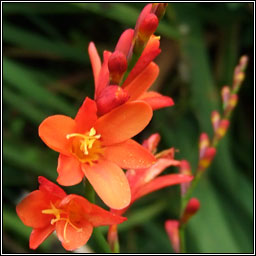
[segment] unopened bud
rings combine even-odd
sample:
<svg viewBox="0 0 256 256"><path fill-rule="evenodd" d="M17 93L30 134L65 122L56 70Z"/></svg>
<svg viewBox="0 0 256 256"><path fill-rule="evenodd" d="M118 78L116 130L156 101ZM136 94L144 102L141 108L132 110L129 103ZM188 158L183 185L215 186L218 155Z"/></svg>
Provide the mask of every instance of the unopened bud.
<svg viewBox="0 0 256 256"><path fill-rule="evenodd" d="M212 161L216 153L216 149L213 147L211 147L206 149L204 155L200 158L198 166L198 171L203 171L207 168L208 168Z"/></svg>
<svg viewBox="0 0 256 256"><path fill-rule="evenodd" d="M120 87L116 85L111 85L106 87L105 87L99 96L96 100L98 110L98 114L101 115L102 115L110 111L114 108L125 103L129 98L129 96L127 92L125 91Z"/></svg>
<svg viewBox="0 0 256 256"><path fill-rule="evenodd" d="M179 230L179 221L175 220L167 220L165 223L165 228L169 238L174 251L174 252L179 253L180 251L180 247Z"/></svg>
<svg viewBox="0 0 256 256"><path fill-rule="evenodd" d="M124 74L127 69L127 61L125 56L122 52L118 51L115 51L110 57L108 62L108 66L110 78L110 84L119 84Z"/></svg>
<svg viewBox="0 0 256 256"><path fill-rule="evenodd" d="M219 126L217 130L215 131L217 136L218 140L222 138L223 138L226 133L229 126L229 120L223 119L222 121L221 119Z"/></svg>
<svg viewBox="0 0 256 256"><path fill-rule="evenodd" d="M179 173L185 175L192 175L191 167L190 166L189 162L185 160L181 160L180 163ZM183 183L179 184L181 185L181 194L182 196L185 195L190 185L190 182L185 182L187 183Z"/></svg>
<svg viewBox="0 0 256 256"><path fill-rule="evenodd" d="M241 57L239 62L239 66L240 65L242 70L243 70L247 67L248 61L248 56L244 55L242 56Z"/></svg>
<svg viewBox="0 0 256 256"><path fill-rule="evenodd" d="M200 207L200 203L198 199L196 198L191 198L188 203L185 209L182 217L181 218L180 223L183 224L187 223L190 218L194 215L196 214Z"/></svg>
<svg viewBox="0 0 256 256"><path fill-rule="evenodd" d="M245 76L244 72L247 66L248 61L248 57L244 55L244 56L241 57L239 63L236 67L234 71L233 80L233 85L232 90L233 88L233 93L237 93L240 88L241 84L244 80Z"/></svg>
<svg viewBox="0 0 256 256"><path fill-rule="evenodd" d="M225 86L222 88L221 95L222 95L223 107L225 109L227 105L230 95L230 90L229 86Z"/></svg>
<svg viewBox="0 0 256 256"><path fill-rule="evenodd" d="M152 6L152 11L151 9L152 13L154 13L157 17L159 21L164 15L166 10L166 9L168 5L168 3L153 3Z"/></svg>
<svg viewBox="0 0 256 256"><path fill-rule="evenodd" d="M225 116L229 116L237 104L238 100L238 95L236 94L232 94L229 99L227 103L227 105L225 111Z"/></svg>
<svg viewBox="0 0 256 256"><path fill-rule="evenodd" d="M158 19L156 15L152 13L148 13L150 14L147 14L143 21L141 23L138 29L139 37L145 42L147 42L150 37L155 31L157 29L158 23Z"/></svg>
<svg viewBox="0 0 256 256"><path fill-rule="evenodd" d="M141 54L145 47L148 41L155 31L158 25L158 19L155 14L149 12L141 22L138 28L138 32L135 38L135 42L133 52L137 55L139 56Z"/></svg>
<svg viewBox="0 0 256 256"><path fill-rule="evenodd" d="M218 111L213 111L211 115L211 120L213 127L213 128L215 132L218 128L220 123L220 115Z"/></svg>
<svg viewBox="0 0 256 256"><path fill-rule="evenodd" d="M200 136L199 143L199 152L200 158L204 155L205 151L209 146L210 145L210 141L208 135L206 133L202 133Z"/></svg>

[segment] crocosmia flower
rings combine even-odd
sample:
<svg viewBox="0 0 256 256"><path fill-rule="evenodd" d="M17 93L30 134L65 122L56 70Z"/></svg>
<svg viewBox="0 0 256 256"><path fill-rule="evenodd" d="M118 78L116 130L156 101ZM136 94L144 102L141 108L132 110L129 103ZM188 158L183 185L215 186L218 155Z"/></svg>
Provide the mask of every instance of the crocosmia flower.
<svg viewBox="0 0 256 256"><path fill-rule="evenodd" d="M103 225L118 224L126 220L126 218L115 215L91 203L86 199L80 196L73 194L68 195L58 186L43 177L39 177L38 180L40 184L39 189L32 192L27 196L17 205L16 210L18 215L24 224L33 228L30 238L29 243L31 249L36 249L55 229L58 238L66 250L74 250L86 244L92 233L94 227Z"/></svg>
<svg viewBox="0 0 256 256"><path fill-rule="evenodd" d="M142 168L149 167L155 160L154 156L146 149L130 138L134 136L144 129L151 119L152 115L152 110L150 106L144 102L140 101L127 103L98 118L96 103L87 97L74 119L67 116L61 115L50 116L43 121L39 127L39 135L44 142L51 148L60 153L59 157L57 170L58 174L57 182L62 185L67 186L75 185L80 182L85 175L97 193L106 204L111 208L120 209L125 207L130 203L131 193L127 179L121 168Z"/></svg>
<svg viewBox="0 0 256 256"><path fill-rule="evenodd" d="M133 202L142 197L148 194L158 190L165 187L190 182L194 177L190 175L176 174L172 174L160 175L165 169L171 166L180 166L180 161L174 159L174 148L168 149L156 154L156 148L160 140L160 135L156 133L156 134L151 135L148 139L143 142L143 146L155 154L156 162L148 168L138 169L137 170L131 169L127 170L126 175L130 186L131 192L131 202L129 206L123 209L119 210L112 210L116 213L122 214L128 209Z"/></svg>

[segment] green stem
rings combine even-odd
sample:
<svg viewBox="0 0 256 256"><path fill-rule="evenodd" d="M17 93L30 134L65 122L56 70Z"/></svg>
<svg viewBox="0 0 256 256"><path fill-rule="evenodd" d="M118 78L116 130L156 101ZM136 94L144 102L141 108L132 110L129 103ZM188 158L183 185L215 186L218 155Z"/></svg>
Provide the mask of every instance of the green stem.
<svg viewBox="0 0 256 256"><path fill-rule="evenodd" d="M102 252L107 253L112 253L111 249L110 249L109 245L106 240L100 229L96 228L94 228L93 236L99 246L102 250Z"/></svg>
<svg viewBox="0 0 256 256"><path fill-rule="evenodd" d="M84 181L85 191L85 196L91 203L95 203L95 192L93 188L87 179Z"/></svg>
<svg viewBox="0 0 256 256"><path fill-rule="evenodd" d="M178 253L186 253L185 240L185 232L184 232L185 230L183 224L181 227L180 225L179 231L180 247L180 252Z"/></svg>
<svg viewBox="0 0 256 256"><path fill-rule="evenodd" d="M181 211L180 216L182 216L189 200L190 199L193 192L199 181L201 177L203 172L202 171L198 171L195 176L188 189L185 195L182 196L181 201Z"/></svg>
<svg viewBox="0 0 256 256"><path fill-rule="evenodd" d="M93 236L97 243L100 248L101 248L102 252L106 253L110 253L112 252L105 238L100 229L96 228L94 228ZM95 192L93 188L87 179L84 181L85 191L85 196L91 203L95 203Z"/></svg>

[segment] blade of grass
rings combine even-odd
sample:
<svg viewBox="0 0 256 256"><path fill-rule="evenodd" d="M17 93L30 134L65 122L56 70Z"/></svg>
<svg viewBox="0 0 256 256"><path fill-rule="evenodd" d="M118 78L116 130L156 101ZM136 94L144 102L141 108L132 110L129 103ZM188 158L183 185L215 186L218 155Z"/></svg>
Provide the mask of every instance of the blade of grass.
<svg viewBox="0 0 256 256"><path fill-rule="evenodd" d="M43 86L37 79L34 72L33 72L26 67L11 60L7 58L3 58L3 75L4 81L6 81L21 93L27 97L34 100L38 103L42 104L43 106L47 106L55 110L57 110L61 113L72 115L74 114L74 109L64 100L58 96L51 93L46 89Z"/></svg>
<svg viewBox="0 0 256 256"><path fill-rule="evenodd" d="M31 32L13 25L4 22L3 27L3 41L6 42L11 43L18 46L28 50L35 50L41 52L45 54L52 54L54 56L68 60L84 63L89 63L89 58L84 49L73 47L64 42L60 40L50 40L34 32ZM83 45L88 45L88 41L86 39Z"/></svg>

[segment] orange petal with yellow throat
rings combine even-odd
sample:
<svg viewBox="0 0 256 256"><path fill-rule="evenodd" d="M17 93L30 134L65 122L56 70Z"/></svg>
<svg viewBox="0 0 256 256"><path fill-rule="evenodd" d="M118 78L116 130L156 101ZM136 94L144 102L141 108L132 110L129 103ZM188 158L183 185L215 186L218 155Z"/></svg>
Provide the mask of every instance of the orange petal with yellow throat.
<svg viewBox="0 0 256 256"><path fill-rule="evenodd" d="M62 153L66 155L70 155L69 145L70 141L66 138L67 134L70 134L75 132L76 124L75 120L67 116L61 115L55 115L47 118L40 124L39 129L39 135L40 137L44 142L47 146L56 151Z"/></svg>
<svg viewBox="0 0 256 256"><path fill-rule="evenodd" d="M130 102L123 105L114 109L108 113L98 119L95 125L95 128L98 134L100 134L103 145L109 145L122 142L136 135L144 129L152 118L152 110L150 106L142 101L137 101L135 102Z"/></svg>
<svg viewBox="0 0 256 256"><path fill-rule="evenodd" d="M29 241L29 245L30 249L37 249L40 244L55 230L55 225L49 225L43 228L35 229L32 230Z"/></svg>
<svg viewBox="0 0 256 256"><path fill-rule="evenodd" d="M41 212L44 210L50 208L50 199L46 194L41 191L37 190L36 190L32 192L27 196L17 205L16 210L17 213L19 217L25 225L35 228L42 228L48 225L50 225L51 217L50 215L44 214Z"/></svg>
<svg viewBox="0 0 256 256"><path fill-rule="evenodd" d="M104 202L107 205L111 208L117 209L121 209L129 205L131 198L131 194L130 189L127 178L121 168L115 164L106 160L102 160L97 163L91 166L83 163L82 168L86 177L89 181L99 196Z"/></svg>
<svg viewBox="0 0 256 256"><path fill-rule="evenodd" d="M57 179L57 182L61 185L66 186L70 186L75 185L81 182L84 176L83 171L82 173L81 166L79 160L72 156L66 156L62 154L60 154L58 160L58 162L57 171L59 175Z"/></svg>
<svg viewBox="0 0 256 256"><path fill-rule="evenodd" d="M88 51L91 64L93 72L94 78L94 84L96 85L98 81L99 74L101 67L101 60L99 56L96 48L94 43L92 42L89 43Z"/></svg>
<svg viewBox="0 0 256 256"><path fill-rule="evenodd" d="M73 221L73 223L71 218L70 222L69 222L65 220L58 221L56 224L56 232L58 237L61 242L63 247L67 250L74 250L81 247L81 246L85 245L91 236L92 235L93 227L89 222L84 219L80 219L79 221Z"/></svg>
<svg viewBox="0 0 256 256"><path fill-rule="evenodd" d="M130 96L129 101L132 101L137 99L145 92L149 89L156 79L159 73L159 67L153 62L151 62L134 80L125 87L125 90L128 94Z"/></svg>
<svg viewBox="0 0 256 256"><path fill-rule="evenodd" d="M126 141L121 143L112 145L107 147L106 148L104 152L104 157L111 161L115 163L122 168L126 169L130 169L145 168L150 167L155 161L156 160L154 156L146 149L138 143L135 141L131 139L130 139Z"/></svg>

